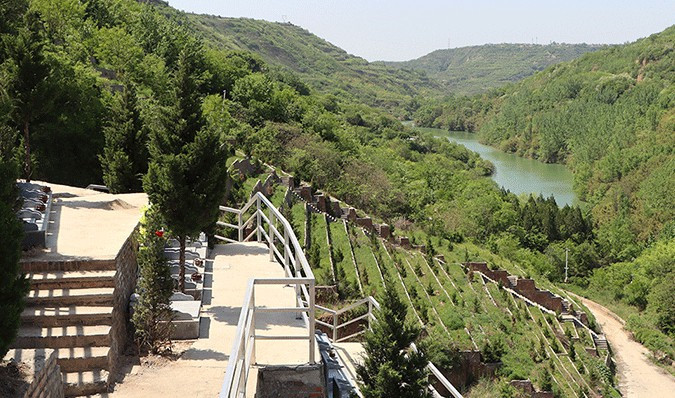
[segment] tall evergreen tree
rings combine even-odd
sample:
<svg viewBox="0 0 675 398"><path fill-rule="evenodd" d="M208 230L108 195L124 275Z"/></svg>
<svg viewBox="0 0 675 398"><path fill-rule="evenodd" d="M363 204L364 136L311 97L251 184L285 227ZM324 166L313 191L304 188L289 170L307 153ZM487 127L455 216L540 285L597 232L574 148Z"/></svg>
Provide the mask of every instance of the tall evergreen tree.
<svg viewBox="0 0 675 398"><path fill-rule="evenodd" d="M157 205L170 230L178 239L180 244L179 265L179 289L184 292L186 238L197 234L215 222L218 215L218 206L222 200L225 192L225 181L227 173L226 162L228 152L216 131L206 128L202 114L201 105L202 99L198 89L200 80L199 58L201 49L197 46L188 45L180 52L177 69L174 75L174 93L173 104L169 109L162 128L151 132L150 137L150 146L151 160L143 183L152 203Z"/></svg>
<svg viewBox="0 0 675 398"><path fill-rule="evenodd" d="M140 276L137 291L139 299L135 307L132 319L135 329L136 337L140 347L157 352L163 347L170 337L171 326L169 322L172 316L172 312L169 301L173 291L173 283L167 261L164 255L164 250L166 239L160 231L162 227L161 217L154 205L145 212L141 230L141 246L139 250L138 260L140 271Z"/></svg>
<svg viewBox="0 0 675 398"><path fill-rule="evenodd" d="M114 193L138 192L142 189L141 177L147 170L147 154L146 147L147 141L140 113L138 107L135 86L129 82L122 93L114 95L109 106L110 117L103 129L105 140L104 153L98 156L102 166L104 183Z"/></svg>
<svg viewBox="0 0 675 398"><path fill-rule="evenodd" d="M7 49L8 57L12 59L16 72L16 76L13 82L12 95L15 101L14 112L14 122L22 132L23 155L24 159L23 170L23 177L29 181L34 171L30 140L31 134L32 122L44 114L49 112L53 104L53 96L50 89L48 80L52 69L49 63L45 58L44 51L46 42L43 23L39 15L35 12L28 12L24 17L25 27L20 28L14 40L8 43Z"/></svg>
<svg viewBox="0 0 675 398"><path fill-rule="evenodd" d="M13 143L17 132L8 125L9 100L0 88L0 358L4 357L16 335L20 322L20 315L24 306L24 298L28 291L28 280L21 273L19 263L23 233L22 225L16 216L16 212L19 208L18 193L16 182L18 175L18 169L13 158Z"/></svg>
<svg viewBox="0 0 675 398"><path fill-rule="evenodd" d="M420 328L406 322L408 308L396 291L393 283L386 283L384 291L379 299L381 308L376 314L376 319L372 324L371 330L366 331L364 345L366 356L363 364L357 367L357 373L363 394L367 397L392 397L411 398L430 397L426 368L427 361L421 353L412 351L410 345L420 336Z"/></svg>

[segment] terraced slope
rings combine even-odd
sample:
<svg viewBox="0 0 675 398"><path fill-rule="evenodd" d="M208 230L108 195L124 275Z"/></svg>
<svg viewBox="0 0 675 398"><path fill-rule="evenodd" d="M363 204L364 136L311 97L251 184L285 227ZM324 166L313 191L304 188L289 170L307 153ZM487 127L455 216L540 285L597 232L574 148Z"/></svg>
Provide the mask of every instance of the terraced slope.
<svg viewBox="0 0 675 398"><path fill-rule="evenodd" d="M589 329L577 323L568 315L560 315L528 305L520 297L504 287L468 270L461 263L480 259L506 266L511 274L524 274L516 264L511 263L469 243L454 244L424 235L419 231L410 231L413 242L427 242L426 252L435 251L435 256L416 250L409 250L382 239L344 219L335 219L317 211L312 204L307 212L305 202L295 195L290 203L285 203L298 236L304 236L308 226L310 231L305 249L320 286L334 284L338 296L331 302L322 304L341 308L351 301L371 294L377 296L385 284L391 283L410 304L409 321L425 326L425 334L438 344L426 350L434 363L443 367L449 376L460 363L463 352L481 351L484 361L501 360L499 375L507 380L531 379L536 388L541 388L546 374L550 374L553 390L563 397L589 397L614 396L612 375L606 364L607 348L598 346ZM285 187L277 186L273 195L278 198ZM576 309L584 308L571 300Z"/></svg>

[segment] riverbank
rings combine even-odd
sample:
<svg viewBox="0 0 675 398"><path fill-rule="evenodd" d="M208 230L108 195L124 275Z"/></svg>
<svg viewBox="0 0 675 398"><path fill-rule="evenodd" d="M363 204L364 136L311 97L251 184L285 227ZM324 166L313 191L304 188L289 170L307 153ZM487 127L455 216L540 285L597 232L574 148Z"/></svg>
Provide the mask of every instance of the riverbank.
<svg viewBox="0 0 675 398"><path fill-rule="evenodd" d="M553 196L559 206L579 204L578 199L573 189L573 173L563 165L543 163L533 159L523 158L513 154L503 152L493 147L480 143L476 135L468 132L453 132L436 128L414 127L418 130L430 133L437 137L445 138L452 142L462 145L468 149L479 154L483 158L491 162L496 167L492 178L499 186L509 190L517 195L541 194L545 197Z"/></svg>

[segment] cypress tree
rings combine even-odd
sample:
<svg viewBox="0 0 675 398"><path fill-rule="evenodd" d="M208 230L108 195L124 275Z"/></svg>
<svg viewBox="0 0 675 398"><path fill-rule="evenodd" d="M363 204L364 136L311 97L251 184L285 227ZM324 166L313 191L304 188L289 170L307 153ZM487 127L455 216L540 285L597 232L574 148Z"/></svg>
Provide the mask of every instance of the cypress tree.
<svg viewBox="0 0 675 398"><path fill-rule="evenodd" d="M21 222L15 215L20 206L18 191L16 184L18 169L12 155L13 148L12 144L16 135L16 131L7 125L8 105L9 101L0 89L0 358L4 357L16 336L20 323L20 315L24 306L24 298L28 291L28 281L21 272L19 263L23 233Z"/></svg>
<svg viewBox="0 0 675 398"><path fill-rule="evenodd" d="M386 283L383 293L379 299L381 307L377 313L371 329L365 333L365 339L363 344L366 354L363 364L357 366L357 375L364 396L371 397L394 397L409 398L430 397L426 368L427 361L420 352L413 352L410 347L413 342L419 338L421 330L414 325L406 323L406 319L408 308L396 291L393 283Z"/></svg>
<svg viewBox="0 0 675 398"><path fill-rule="evenodd" d="M20 28L14 40L9 41L7 48L8 55L13 61L17 73L11 89L15 104L14 109L14 122L22 132L22 154L24 158L23 171L23 177L29 182L34 171L30 140L33 121L45 114L49 113L53 105L54 99L53 90L50 89L48 80L52 72L52 68L44 56L44 48L46 42L43 23L39 15L34 12L28 12L24 17L25 26Z"/></svg>
<svg viewBox="0 0 675 398"><path fill-rule="evenodd" d="M173 291L173 283L167 261L164 255L164 250L166 239L160 231L162 226L161 218L155 206L151 206L145 213L140 232L141 247L139 249L138 260L140 272L140 278L136 289L139 296L132 319L135 329L136 337L140 347L157 353L169 339L171 326L168 322L172 316L172 312L169 301Z"/></svg>
<svg viewBox="0 0 675 398"><path fill-rule="evenodd" d="M195 235L216 222L218 215L218 207L225 193L225 181L227 173L226 162L228 151L220 141L219 133L205 127L201 106L202 99L198 90L202 73L199 68L201 48L196 42L185 46L180 53L176 72L173 77L174 88L172 104L169 108L162 127L151 132L149 143L151 158L143 183L144 188L153 204L157 205L169 229L178 239L180 244L179 265L179 288L184 293L185 265L185 249L187 237Z"/></svg>
<svg viewBox="0 0 675 398"><path fill-rule="evenodd" d="M123 92L113 96L109 108L110 118L105 124L103 130L105 141L104 153L99 156L103 172L103 180L112 193L138 192L142 189L141 177L147 170L146 140L143 125L137 103L136 91L133 84L127 84Z"/></svg>

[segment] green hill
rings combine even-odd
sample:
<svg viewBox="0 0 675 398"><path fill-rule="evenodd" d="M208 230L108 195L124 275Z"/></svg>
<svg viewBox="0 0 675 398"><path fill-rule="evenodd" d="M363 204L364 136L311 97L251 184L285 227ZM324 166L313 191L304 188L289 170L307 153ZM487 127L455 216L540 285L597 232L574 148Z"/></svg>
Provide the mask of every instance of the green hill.
<svg viewBox="0 0 675 398"><path fill-rule="evenodd" d="M244 18L224 18L207 15L186 14L188 19L199 32L210 42L223 49L251 51L271 65L291 70L298 75L313 88L321 92L356 99L369 105L392 109L406 107L416 95L440 94L440 85L421 72L390 67L380 63L371 63L362 58L350 54L304 29L289 23L277 23Z"/></svg>
<svg viewBox="0 0 675 398"><path fill-rule="evenodd" d="M388 62L384 64L404 69L423 71L430 77L437 81L454 94L474 94L520 80L546 68L547 66L576 58L585 53L597 50L603 46L583 44L560 44L555 43L547 45L525 44L490 44L449 49L440 49L413 60L401 62Z"/></svg>
<svg viewBox="0 0 675 398"><path fill-rule="evenodd" d="M672 290L674 271L672 260L666 260L672 251L675 234L675 202L671 199L675 186L675 101L675 25L664 31L625 45L615 46L590 53L570 62L558 64L521 81L478 97L453 98L441 103L423 105L416 117L418 124L451 128L464 126L477 132L482 141L506 151L548 162L566 163L575 173L575 188L580 197L587 202L593 216L601 264L614 264L598 271L581 284L590 283L589 294L606 294L601 299L608 303L621 301L638 309L644 317L629 321L639 339L654 348L663 345L653 334L652 321L668 333L675 318L671 312L663 313L660 306L665 293Z"/></svg>

